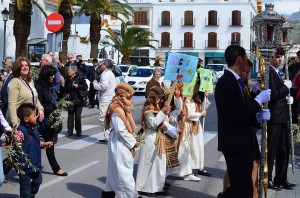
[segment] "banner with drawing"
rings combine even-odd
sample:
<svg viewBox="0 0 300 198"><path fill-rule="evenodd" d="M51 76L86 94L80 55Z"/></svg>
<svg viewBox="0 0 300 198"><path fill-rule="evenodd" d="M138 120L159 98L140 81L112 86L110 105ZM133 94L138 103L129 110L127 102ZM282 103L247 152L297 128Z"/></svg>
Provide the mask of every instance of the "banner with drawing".
<svg viewBox="0 0 300 198"><path fill-rule="evenodd" d="M212 71L208 69L200 68L196 71L200 73L200 79L201 81L199 91L204 92L213 93L213 84Z"/></svg>
<svg viewBox="0 0 300 198"><path fill-rule="evenodd" d="M167 61L165 73L164 80L168 80L173 81L178 80L179 82L183 82L187 83L191 82L195 74L197 66L198 61L198 57L188 55L179 53L170 53Z"/></svg>
<svg viewBox="0 0 300 198"><path fill-rule="evenodd" d="M191 82L189 83L184 83L182 95L185 97L191 97L193 96L194 88L195 85L197 81L197 73L195 73L193 78Z"/></svg>

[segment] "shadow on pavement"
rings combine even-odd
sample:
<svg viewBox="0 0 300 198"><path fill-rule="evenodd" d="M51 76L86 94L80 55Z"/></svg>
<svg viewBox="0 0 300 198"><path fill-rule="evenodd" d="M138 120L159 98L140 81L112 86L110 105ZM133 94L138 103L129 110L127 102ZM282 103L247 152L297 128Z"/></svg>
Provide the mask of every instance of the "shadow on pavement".
<svg viewBox="0 0 300 198"><path fill-rule="evenodd" d="M99 198L101 195L102 189L96 186L80 183L75 183L71 182L66 184L67 185L67 189L83 197L88 198Z"/></svg>
<svg viewBox="0 0 300 198"><path fill-rule="evenodd" d="M0 197L7 198L18 198L19 196L20 195L16 195L6 194L7 193L3 194L1 192L1 196Z"/></svg>
<svg viewBox="0 0 300 198"><path fill-rule="evenodd" d="M106 177L99 177L98 180L104 184L106 183ZM107 173L106 172L106 174L107 174Z"/></svg>

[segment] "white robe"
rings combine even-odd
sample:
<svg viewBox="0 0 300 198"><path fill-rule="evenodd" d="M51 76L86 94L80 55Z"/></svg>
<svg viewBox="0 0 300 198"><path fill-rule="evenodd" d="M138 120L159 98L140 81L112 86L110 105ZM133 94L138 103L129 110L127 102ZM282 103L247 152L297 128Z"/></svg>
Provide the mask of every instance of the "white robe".
<svg viewBox="0 0 300 198"><path fill-rule="evenodd" d="M130 149L132 149L136 143L136 139L129 133L124 124L118 113L113 112L111 120L110 125L112 129L109 139L108 144L108 173L106 181L105 191L114 191L117 198L136 198L140 196L135 189L135 181L133 175L134 158L132 156Z"/></svg>
<svg viewBox="0 0 300 198"><path fill-rule="evenodd" d="M178 158L180 163L180 167L178 172L178 176L184 176L188 175L192 173L192 169L198 169L202 170L204 166L204 153L203 132L202 127L200 122L199 119L201 117L201 113L200 112L196 112L196 105L192 100L186 102L186 104L188 111L187 120L188 120L185 124L184 132L182 140L180 146L179 145ZM192 123L189 121L198 121L199 123L198 133L197 134L191 133L191 127Z"/></svg>
<svg viewBox="0 0 300 198"><path fill-rule="evenodd" d="M166 154L162 154L158 155L155 151L155 144L157 128L167 117L161 110L155 117L153 111L149 111L145 113L147 128L145 132L146 139L145 144L141 144L140 149L139 160L137 172L136 185L136 190L139 191L151 193L154 193L162 191L165 183L166 171Z"/></svg>

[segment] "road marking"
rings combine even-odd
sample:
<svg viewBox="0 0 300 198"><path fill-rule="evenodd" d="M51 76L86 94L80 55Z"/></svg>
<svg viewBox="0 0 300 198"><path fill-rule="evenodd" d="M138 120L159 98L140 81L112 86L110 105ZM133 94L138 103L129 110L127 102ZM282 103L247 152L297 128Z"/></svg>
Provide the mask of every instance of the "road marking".
<svg viewBox="0 0 300 198"><path fill-rule="evenodd" d="M99 134L95 134L78 140L73 141L69 143L61 145L62 146L57 146L56 149L65 149L78 150L94 144L98 141Z"/></svg>
<svg viewBox="0 0 300 198"><path fill-rule="evenodd" d="M203 135L204 141L204 145L205 145L217 135L217 132L211 131L204 131Z"/></svg>
<svg viewBox="0 0 300 198"><path fill-rule="evenodd" d="M101 163L101 161L94 161L90 163L80 167L80 168L74 170L70 172L69 172L67 177L58 177L54 179L49 181L49 182L42 184L39 189L41 190L50 186L65 179L69 178L69 177L78 173L98 163Z"/></svg>
<svg viewBox="0 0 300 198"><path fill-rule="evenodd" d="M82 131L88 130L94 128L101 126L99 125L82 125ZM67 133L67 129L63 129L61 132L61 133L58 134L58 138L65 137L66 133ZM72 130L75 131L75 128Z"/></svg>

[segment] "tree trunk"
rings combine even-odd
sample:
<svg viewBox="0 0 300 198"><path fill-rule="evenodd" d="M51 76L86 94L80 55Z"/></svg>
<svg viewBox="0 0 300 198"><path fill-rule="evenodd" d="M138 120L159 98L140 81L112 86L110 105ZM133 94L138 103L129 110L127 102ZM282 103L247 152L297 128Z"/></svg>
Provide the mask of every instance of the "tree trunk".
<svg viewBox="0 0 300 198"><path fill-rule="evenodd" d="M90 37L91 47L90 58L98 58L98 46L100 39L101 21L101 17L94 14L92 14L90 18Z"/></svg>
<svg viewBox="0 0 300 198"><path fill-rule="evenodd" d="M123 56L121 62L121 64L128 65L130 65L131 64L130 59L131 58L127 57Z"/></svg>
<svg viewBox="0 0 300 198"><path fill-rule="evenodd" d="M27 41L30 34L31 21L31 17L32 7L31 0L23 0L23 5L21 10L18 10L17 5L17 3L14 4L14 14L15 20L13 28L13 33L15 37L16 45L15 57L16 59L21 56L26 57L27 57Z"/></svg>
<svg viewBox="0 0 300 198"><path fill-rule="evenodd" d="M64 20L64 25L61 31L62 33L63 31L62 49L61 53L60 51L59 53L59 57L63 64L66 64L67 60L68 48L68 41L71 31L71 27L73 15L72 10L72 6L68 0L63 0L59 9L58 12L63 16Z"/></svg>

